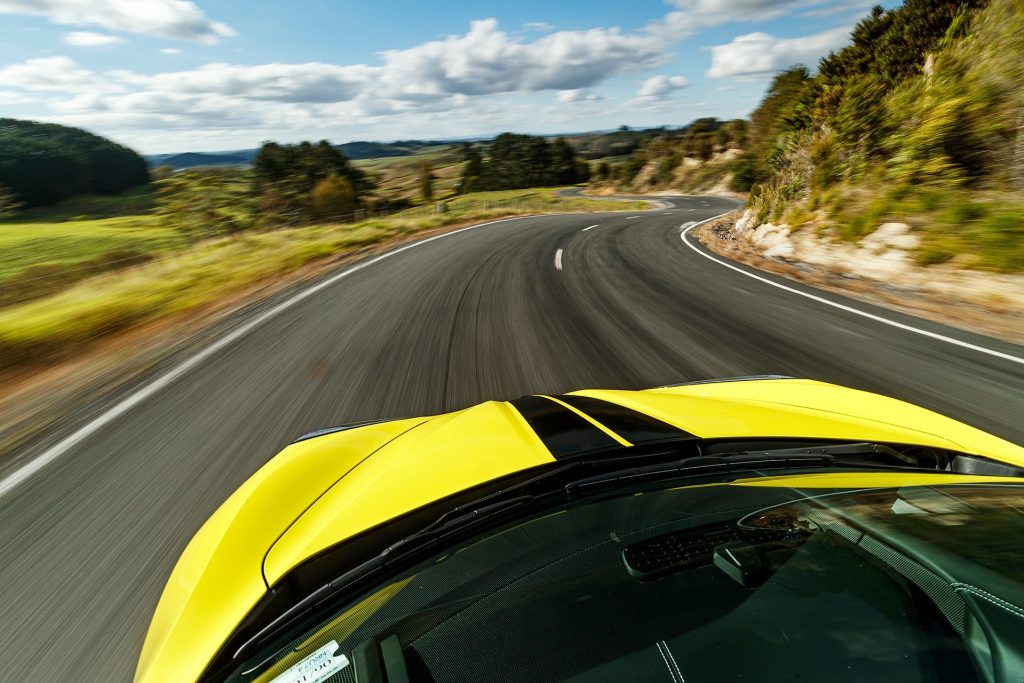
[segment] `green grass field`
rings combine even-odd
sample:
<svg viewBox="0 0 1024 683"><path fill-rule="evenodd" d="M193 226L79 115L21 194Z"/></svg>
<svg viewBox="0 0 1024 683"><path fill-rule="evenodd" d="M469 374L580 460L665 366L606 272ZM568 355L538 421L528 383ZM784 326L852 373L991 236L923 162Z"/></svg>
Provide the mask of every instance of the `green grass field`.
<svg viewBox="0 0 1024 683"><path fill-rule="evenodd" d="M433 203L392 216L355 223L319 225L261 232L244 232L232 237L204 241L183 252L184 242L173 229L158 226L148 215L59 222L12 222L0 224L0 253L4 258L0 278L7 272L8 292L36 284L13 279L9 273L32 273L29 263L54 268L57 275L120 249L140 251L160 258L111 272L86 272L82 278L58 282L59 289L38 292L31 298L0 300L0 370L37 360L49 353L75 347L125 328L203 307L320 260L424 230L525 213L589 211L642 210L645 202L612 202L555 195L554 188L469 194L451 200L445 213L435 214Z"/></svg>
<svg viewBox="0 0 1024 683"><path fill-rule="evenodd" d="M181 237L175 230L157 225L153 217L144 215L57 222L0 222L0 285L23 274L31 277L31 269L43 266L73 268L84 262L101 261L105 259L116 259L118 254L134 253L153 256L173 251L184 245Z"/></svg>
<svg viewBox="0 0 1024 683"><path fill-rule="evenodd" d="M421 199L419 192L419 174L422 161L428 161L431 165L434 178L433 186L435 197L443 197L453 193L461 174L462 166L461 153L457 147L450 145L441 145L427 148L417 154L399 157L384 157L352 161L353 165L374 177L378 184L378 192L396 198L405 198L417 201Z"/></svg>

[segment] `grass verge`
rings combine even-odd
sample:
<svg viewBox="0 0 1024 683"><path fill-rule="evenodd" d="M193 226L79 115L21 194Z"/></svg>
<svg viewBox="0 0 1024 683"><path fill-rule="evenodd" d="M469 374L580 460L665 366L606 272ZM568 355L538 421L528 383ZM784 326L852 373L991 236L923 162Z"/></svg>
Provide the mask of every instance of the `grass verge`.
<svg viewBox="0 0 1024 683"><path fill-rule="evenodd" d="M583 211L635 210L646 208L645 202L614 202L558 197L550 189L531 192L547 200L543 208L496 206L499 200L507 204L512 193L480 193L492 196L460 198L450 203L448 212L434 215L401 215L357 223L314 226L243 234L239 236L200 243L190 250L119 271L95 276L54 294L0 310L0 371L34 362L128 328L209 305L219 299L250 290L261 281L284 275L316 261L334 258L368 246L384 243L426 230L481 221L521 213Z"/></svg>

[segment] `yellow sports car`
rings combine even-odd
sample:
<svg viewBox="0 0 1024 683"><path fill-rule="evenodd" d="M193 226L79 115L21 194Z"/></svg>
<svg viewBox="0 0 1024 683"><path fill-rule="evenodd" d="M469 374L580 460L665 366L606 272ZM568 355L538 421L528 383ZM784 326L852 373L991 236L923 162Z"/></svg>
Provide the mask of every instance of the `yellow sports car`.
<svg viewBox="0 0 1024 683"><path fill-rule="evenodd" d="M1024 448L935 413L889 398L811 380L761 377L700 382L641 391L594 390L489 403L434 417L351 425L309 434L287 447L235 492L197 533L174 568L152 620L137 669L137 681L381 682L530 681L699 683L725 681L1021 681L1024 663Z"/></svg>

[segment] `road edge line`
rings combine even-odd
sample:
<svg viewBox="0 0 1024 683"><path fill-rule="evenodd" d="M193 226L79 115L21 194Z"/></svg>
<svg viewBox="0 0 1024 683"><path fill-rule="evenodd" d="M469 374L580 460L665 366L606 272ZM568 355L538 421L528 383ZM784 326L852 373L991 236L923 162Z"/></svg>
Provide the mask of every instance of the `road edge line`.
<svg viewBox="0 0 1024 683"><path fill-rule="evenodd" d="M772 286L833 307L851 313L897 328L995 357L1024 365L1024 358L991 349L902 323L824 298L774 281L750 272L713 256L698 248L688 240L687 236L694 228L726 215L732 211L728 211L718 215L690 225L681 231L680 236L685 245L700 255L725 267Z"/></svg>
<svg viewBox="0 0 1024 683"><path fill-rule="evenodd" d="M247 322L186 359L155 379L136 389L97 416L10 473L0 480L0 499L55 461L73 447L160 391L218 352L244 337L257 327L304 300L350 275L389 257L430 242L477 228L537 216L516 216L468 226L422 239L389 251L352 266L298 292Z"/></svg>

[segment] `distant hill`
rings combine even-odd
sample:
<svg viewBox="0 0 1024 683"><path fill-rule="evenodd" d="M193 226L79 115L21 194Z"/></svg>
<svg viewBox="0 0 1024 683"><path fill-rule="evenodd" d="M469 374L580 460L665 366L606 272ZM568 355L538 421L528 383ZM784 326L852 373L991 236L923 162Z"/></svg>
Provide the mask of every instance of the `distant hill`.
<svg viewBox="0 0 1024 683"><path fill-rule="evenodd" d="M630 129L625 127L615 130L541 136L549 139L564 137L580 156L590 159L612 156L628 155L638 149L646 141L662 134L671 129L666 127L643 129ZM479 138L452 140L401 140L390 142L357 141L340 144L334 146L351 160L409 156L421 153L431 148L468 142L487 146L493 138ZM245 149L228 151L199 153L192 152L150 155L145 157L151 167L168 165L177 170L206 166L245 166L251 164L259 149Z"/></svg>
<svg viewBox="0 0 1024 683"><path fill-rule="evenodd" d="M2 118L0 124L0 184L10 189L26 207L48 205L77 194L113 194L149 181L146 161L133 150L81 129L31 121Z"/></svg>
<svg viewBox="0 0 1024 683"><path fill-rule="evenodd" d="M168 165L176 169L181 169L205 166L244 166L250 164L258 152L258 148L232 151L201 153L191 152L168 154L149 155L145 157L150 166ZM443 141L402 140L391 142L381 142L359 141L340 144L334 146L351 160L375 158L408 156L419 153L425 149L452 143Z"/></svg>
<svg viewBox="0 0 1024 683"><path fill-rule="evenodd" d="M145 158L152 167L166 165L176 169L181 169L208 166L242 166L250 164L258 151L257 149L226 152L204 153L189 152L172 154L149 155Z"/></svg>

